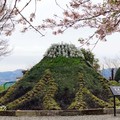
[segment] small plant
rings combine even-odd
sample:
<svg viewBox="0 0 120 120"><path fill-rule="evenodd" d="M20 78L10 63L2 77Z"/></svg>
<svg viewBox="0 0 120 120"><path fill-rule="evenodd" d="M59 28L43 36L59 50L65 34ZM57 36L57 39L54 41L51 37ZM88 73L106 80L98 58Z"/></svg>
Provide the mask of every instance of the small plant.
<svg viewBox="0 0 120 120"><path fill-rule="evenodd" d="M4 105L1 105L0 107L0 111L6 111L7 109L8 108Z"/></svg>

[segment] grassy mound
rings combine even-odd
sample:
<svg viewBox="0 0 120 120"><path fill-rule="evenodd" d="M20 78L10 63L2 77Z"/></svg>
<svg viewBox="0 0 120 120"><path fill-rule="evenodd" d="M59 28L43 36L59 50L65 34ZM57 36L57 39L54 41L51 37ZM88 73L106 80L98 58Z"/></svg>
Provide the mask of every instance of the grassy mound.
<svg viewBox="0 0 120 120"><path fill-rule="evenodd" d="M75 54L70 54L70 52L61 52L61 54L58 50L59 56L56 52L57 57L51 55L53 52L48 55L50 56L46 56L37 64L29 71L24 75L22 79L17 82L5 92L4 93L0 95L0 103L6 105L8 109L46 109L51 110L58 109L77 109L92 108L96 108L111 107L111 102L113 101L109 97L111 94L109 87L109 82L105 79L94 69L88 65L82 56L79 52L72 52ZM61 55L64 53L66 56ZM119 101L118 99L118 103L119 105Z"/></svg>

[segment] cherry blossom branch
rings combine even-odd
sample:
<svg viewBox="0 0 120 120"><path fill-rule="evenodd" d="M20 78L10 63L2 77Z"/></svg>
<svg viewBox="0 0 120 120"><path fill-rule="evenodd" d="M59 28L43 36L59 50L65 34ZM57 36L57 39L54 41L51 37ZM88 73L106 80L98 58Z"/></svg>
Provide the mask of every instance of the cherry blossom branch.
<svg viewBox="0 0 120 120"><path fill-rule="evenodd" d="M4 18L4 22L0 28L1 28L1 32L2 32L5 25L7 24L8 20L12 21L12 18L11 20L12 15L17 3L17 0L15 0L14 6L12 10L11 9L10 13L7 13L7 10L6 12L3 16L1 20L1 22ZM7 35L12 34L11 33L11 31L14 29L12 28L11 30L7 31L7 34L5 33ZM13 26L13 22L12 22L12 26ZM8 34L8 33L9 33L9 34Z"/></svg>
<svg viewBox="0 0 120 120"><path fill-rule="evenodd" d="M66 10L64 9L58 4L57 0L55 0L56 5L63 10Z"/></svg>
<svg viewBox="0 0 120 120"><path fill-rule="evenodd" d="M16 9L19 14L30 26L31 27L40 34L42 35L40 36L44 36L44 34L43 34L36 28L23 16L20 11L16 8Z"/></svg>
<svg viewBox="0 0 120 120"><path fill-rule="evenodd" d="M4 0L4 1L1 11L0 9L0 13L3 12L6 5L7 0Z"/></svg>
<svg viewBox="0 0 120 120"><path fill-rule="evenodd" d="M96 46L100 40L98 39L94 44L93 49L92 47L91 52Z"/></svg>
<svg viewBox="0 0 120 120"><path fill-rule="evenodd" d="M32 0L29 0L29 2L27 2L23 8L19 11L20 13L30 4Z"/></svg>

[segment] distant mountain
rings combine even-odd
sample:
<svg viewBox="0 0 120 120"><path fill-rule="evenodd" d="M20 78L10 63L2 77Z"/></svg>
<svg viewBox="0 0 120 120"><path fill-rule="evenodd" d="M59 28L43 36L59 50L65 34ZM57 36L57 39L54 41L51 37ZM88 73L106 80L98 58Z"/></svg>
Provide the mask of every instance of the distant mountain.
<svg viewBox="0 0 120 120"><path fill-rule="evenodd" d="M111 76L111 68L107 68L109 69L105 69L101 70L101 75L105 77L107 79L109 79ZM115 74L117 70L117 68L114 68L114 77L115 75Z"/></svg>
<svg viewBox="0 0 120 120"><path fill-rule="evenodd" d="M14 71L10 71L0 72L0 84L2 84L6 82L15 81L16 81L16 79L23 76L22 69L18 69Z"/></svg>

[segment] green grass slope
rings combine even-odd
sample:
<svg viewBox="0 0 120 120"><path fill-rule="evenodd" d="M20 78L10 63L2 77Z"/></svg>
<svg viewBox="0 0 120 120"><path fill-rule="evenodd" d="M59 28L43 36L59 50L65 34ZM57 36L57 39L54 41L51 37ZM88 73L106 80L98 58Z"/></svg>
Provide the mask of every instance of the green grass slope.
<svg viewBox="0 0 120 120"><path fill-rule="evenodd" d="M8 109L46 109L51 110L58 109L56 110L63 109L81 109L88 108L86 109L92 108L96 108L111 107L111 104L113 100L109 97L111 94L109 87L110 83L105 79L98 73L97 74L96 70L86 64L86 62L82 56L78 56L66 57L62 55L55 57L45 57L37 64L24 75L22 79L18 81L6 91L4 93L0 94L0 103L7 106ZM119 99L117 102L118 106L119 104Z"/></svg>
<svg viewBox="0 0 120 120"><path fill-rule="evenodd" d="M5 95L0 98L0 103L7 105L8 104L18 99L23 96L34 88L34 87L39 81L42 77L44 73L45 70L48 69L50 70L55 81L58 87L57 94L56 92L55 98L58 102L62 109L67 109L75 97L75 95L79 89L79 80L78 73L82 73L84 78L85 86L90 92L99 98L105 101L108 101L108 98L110 94L110 91L107 82L107 80L103 79L93 68L89 67L83 59L79 57L80 58L72 58L58 57L56 58L43 58L40 63L39 63L33 67L30 71L26 73L24 77L14 85L8 89ZM39 102L38 98L36 97L35 99L31 99L31 103L29 100L29 107L25 105L21 108L17 107L17 109L40 109L42 108L38 108L38 105L37 100ZM36 105L31 108L32 104L32 102L34 102L36 101ZM15 106L14 109L16 109ZM43 91L38 91L41 92Z"/></svg>

